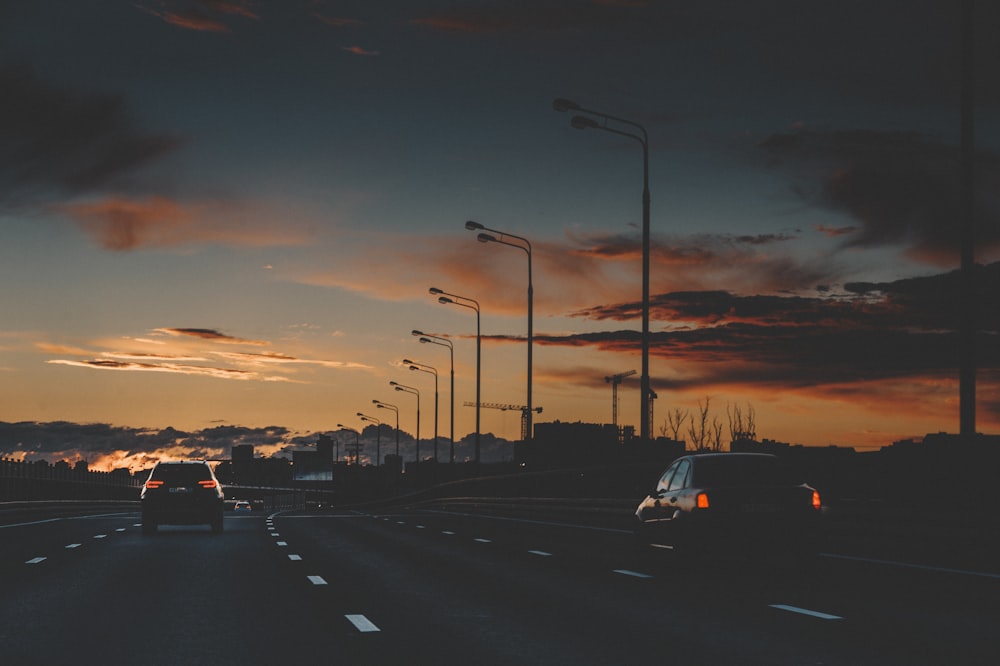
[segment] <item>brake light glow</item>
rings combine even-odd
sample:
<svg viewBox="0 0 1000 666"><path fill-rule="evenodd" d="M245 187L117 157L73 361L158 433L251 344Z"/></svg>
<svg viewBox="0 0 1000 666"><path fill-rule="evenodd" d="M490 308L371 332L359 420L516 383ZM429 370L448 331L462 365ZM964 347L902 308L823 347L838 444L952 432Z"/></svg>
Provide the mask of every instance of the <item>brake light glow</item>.
<svg viewBox="0 0 1000 666"><path fill-rule="evenodd" d="M215 488L217 485L216 481L212 480L202 480L198 482L201 487L206 488Z"/></svg>
<svg viewBox="0 0 1000 666"><path fill-rule="evenodd" d="M818 491L814 490L812 494L812 498L811 503L813 508L817 510L821 510L821 499L820 495Z"/></svg>
<svg viewBox="0 0 1000 666"><path fill-rule="evenodd" d="M148 480L145 485L145 487L150 489L162 487L165 481L159 480Z"/></svg>
<svg viewBox="0 0 1000 666"><path fill-rule="evenodd" d="M696 504L697 508L702 509L707 509L710 505L708 495L703 492L697 495L696 500Z"/></svg>

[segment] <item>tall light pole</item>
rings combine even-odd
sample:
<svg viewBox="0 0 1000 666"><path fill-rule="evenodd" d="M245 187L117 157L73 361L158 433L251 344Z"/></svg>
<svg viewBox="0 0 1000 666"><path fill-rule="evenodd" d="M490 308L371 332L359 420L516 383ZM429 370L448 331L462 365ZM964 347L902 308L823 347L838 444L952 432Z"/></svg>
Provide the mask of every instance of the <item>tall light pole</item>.
<svg viewBox="0 0 1000 666"><path fill-rule="evenodd" d="M575 102L566 99L558 98L553 101L553 109L560 112L573 111L599 117L603 122L598 122L592 118L584 115L576 115L571 120L572 127L579 129L599 129L634 139L641 144L643 156L642 231L642 326L641 347L642 351L640 432L642 441L651 440L650 418L649 337L650 298L649 293L650 261L650 212L648 142L648 136L645 128L639 123L593 110L584 108ZM607 125L609 121L630 126L635 128L641 133L637 134Z"/></svg>
<svg viewBox="0 0 1000 666"><path fill-rule="evenodd" d="M450 456L449 460L450 464L454 464L454 346L451 340L445 338L424 333L418 330L412 330L412 335L420 337L418 342L434 344L447 347L450 353L451 368L450 373Z"/></svg>
<svg viewBox="0 0 1000 666"><path fill-rule="evenodd" d="M355 459L355 464L360 466L360 459L359 455L360 449L360 434L358 431L343 424L337 424L337 427L346 430L353 432L356 436Z"/></svg>
<svg viewBox="0 0 1000 666"><path fill-rule="evenodd" d="M357 416L363 421L375 423L377 428L376 462L376 467L380 466L380 431L381 421L375 418L366 415L361 412L357 412Z"/></svg>
<svg viewBox="0 0 1000 666"><path fill-rule="evenodd" d="M436 368L425 364L410 360L404 358L403 363L408 365L411 371L419 371L434 375L435 393L434 420L434 461L438 463L438 416L439 408L438 373Z"/></svg>
<svg viewBox="0 0 1000 666"><path fill-rule="evenodd" d="M439 303L456 305L474 310L476 314L477 333L476 338L476 399L475 422L475 465L480 465L480 444L481 440L480 431L481 375L481 343L480 306L477 300L449 293L431 286L429 293L439 296Z"/></svg>
<svg viewBox="0 0 1000 666"><path fill-rule="evenodd" d="M374 398L372 402L378 409L387 409L395 412L396 420L395 430L396 440L395 454L398 459L400 455L399 430L399 411L396 405L385 403Z"/></svg>
<svg viewBox="0 0 1000 666"><path fill-rule="evenodd" d="M416 396L416 403L417 407L416 418L416 462L420 463L420 392L417 388L400 384L394 381L390 381L389 384L393 386L396 391L410 393Z"/></svg>
<svg viewBox="0 0 1000 666"><path fill-rule="evenodd" d="M466 229L484 231L492 233L479 233L477 237L480 242L486 243L493 242L512 247L525 251L528 259L527 316L527 364L526 419L526 440L530 441L533 437L532 418L533 413L532 404L532 375L533 363L532 359L533 341L533 294L532 271L532 250L530 242L525 238L508 233L488 228L476 221L467 221L465 225ZM509 242L508 238L514 239L520 242Z"/></svg>

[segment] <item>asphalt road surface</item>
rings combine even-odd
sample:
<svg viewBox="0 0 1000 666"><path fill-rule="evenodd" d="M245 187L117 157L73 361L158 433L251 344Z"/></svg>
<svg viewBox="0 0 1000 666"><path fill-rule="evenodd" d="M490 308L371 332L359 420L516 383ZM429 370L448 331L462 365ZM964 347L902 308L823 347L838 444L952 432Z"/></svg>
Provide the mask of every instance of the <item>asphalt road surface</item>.
<svg viewBox="0 0 1000 666"><path fill-rule="evenodd" d="M708 563L677 562L666 553L637 553L627 531L566 518L483 516L457 510L328 511L227 515L224 534L212 535L207 526L163 526L157 535L141 536L138 513L124 513L0 525L0 662L6 666L105 664L231 664L486 665L739 664L951 665L1000 664L1000 568L921 560L919 551L890 559L860 552L827 553L808 568L725 559Z"/></svg>

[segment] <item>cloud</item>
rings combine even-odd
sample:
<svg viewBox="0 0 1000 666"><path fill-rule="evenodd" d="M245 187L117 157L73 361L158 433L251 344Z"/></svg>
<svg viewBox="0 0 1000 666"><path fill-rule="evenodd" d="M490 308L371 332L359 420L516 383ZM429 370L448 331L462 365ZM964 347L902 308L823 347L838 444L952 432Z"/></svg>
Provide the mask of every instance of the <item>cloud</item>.
<svg viewBox="0 0 1000 666"><path fill-rule="evenodd" d="M355 55L364 56L375 56L380 55L379 51L365 49L359 46L349 46L347 47L342 47L342 50L346 51Z"/></svg>
<svg viewBox="0 0 1000 666"><path fill-rule="evenodd" d="M958 148L919 133L866 130L832 131L805 131L772 135L762 143L762 148L772 159L771 165L795 173L795 193L809 204L846 213L862 224L844 236L844 248L901 247L911 258L939 267L955 266L958 262L961 203L960 157ZM976 156L977 192L975 204L975 236L980 259L1000 257L1000 154L981 150Z"/></svg>
<svg viewBox="0 0 1000 666"><path fill-rule="evenodd" d="M737 295L726 291L680 292L656 295L652 302L651 354L685 370L687 379L677 376L660 378L661 385L696 387L701 383L795 388L886 379L910 378L952 372L958 367L958 312L960 277L958 271L885 283L849 283L840 294L808 298L796 296ZM990 341L1000 330L1000 263L979 268L976 281L979 325L978 365L981 370L1000 369L1000 349ZM638 331L624 330L566 335L535 334L535 342L540 345L589 346L603 351L637 353L642 345ZM634 304L595 306L577 315L599 320L623 320L635 314Z"/></svg>
<svg viewBox="0 0 1000 666"><path fill-rule="evenodd" d="M368 365L355 362L297 356L280 352L264 352L220 351L216 346L251 347L270 346L269 341L241 338L205 328L159 328L152 331L152 335L162 339L120 338L107 342L104 346L116 346L110 350L96 351L38 341L35 345L41 351L55 355L85 357L81 359L56 358L47 360L48 364L109 371L176 374L228 380L263 382L302 382L294 378L295 368L301 366L348 370L371 369ZM123 339L132 345L131 349L118 348ZM275 374L264 369L273 370L284 374ZM147 350L150 345L157 347L151 351Z"/></svg>
<svg viewBox="0 0 1000 666"><path fill-rule="evenodd" d="M648 8L651 3L634 0L597 0L588 5L580 3L569 6L549 1L526 4L501 4L470 9L455 9L443 10L433 15L412 19L410 23L446 32L485 33L517 32L538 30L547 32L569 30L592 26L600 26L606 28L609 24L635 17L634 10Z"/></svg>
<svg viewBox="0 0 1000 666"><path fill-rule="evenodd" d="M181 139L171 135L145 133L132 128L122 98L116 95L76 92L43 83L27 66L0 65L0 86L5 102L0 111L0 192L31 196L53 190L61 193L80 194L116 184L121 185L126 178L145 165L176 149L181 143Z"/></svg>
<svg viewBox="0 0 1000 666"><path fill-rule="evenodd" d="M293 225L277 227L268 221L257 221L244 214L251 206L228 201L214 201L184 204L158 195L139 199L109 196L96 200L72 202L57 205L53 208L67 217L105 249L116 251L129 251L147 248L169 248L199 244L213 244L255 247L291 246L305 244L309 234Z"/></svg>
<svg viewBox="0 0 1000 666"><path fill-rule="evenodd" d="M175 337L189 337L224 344L252 345L257 346L265 346L270 344L269 342L260 340L252 340L231 336L212 329L194 328L157 328L153 332Z"/></svg>
<svg viewBox="0 0 1000 666"><path fill-rule="evenodd" d="M164 0L158 2L159 10L137 4L136 7L176 27L201 32L229 32L231 27L225 22L227 18L234 16L250 19L259 19L253 8L256 3L244 0Z"/></svg>

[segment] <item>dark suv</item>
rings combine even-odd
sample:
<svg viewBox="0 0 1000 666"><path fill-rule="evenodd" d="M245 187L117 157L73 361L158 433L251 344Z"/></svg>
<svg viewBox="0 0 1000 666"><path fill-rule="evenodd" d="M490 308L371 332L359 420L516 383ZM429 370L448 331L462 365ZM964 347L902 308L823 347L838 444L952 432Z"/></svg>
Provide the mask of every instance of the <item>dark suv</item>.
<svg viewBox="0 0 1000 666"><path fill-rule="evenodd" d="M223 532L224 498L223 491L209 464L204 461L183 461L179 462L159 462L153 469L141 492L142 530L145 535L155 533L159 524L209 524L214 534Z"/></svg>

